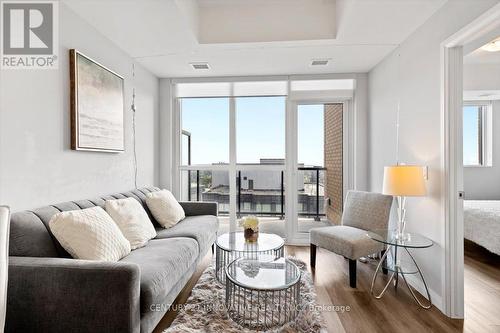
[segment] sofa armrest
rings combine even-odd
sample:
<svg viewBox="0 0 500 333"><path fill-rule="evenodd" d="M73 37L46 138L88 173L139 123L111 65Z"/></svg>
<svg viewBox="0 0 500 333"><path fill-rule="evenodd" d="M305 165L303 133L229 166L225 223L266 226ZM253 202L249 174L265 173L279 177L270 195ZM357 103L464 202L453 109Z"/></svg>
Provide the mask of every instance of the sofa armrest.
<svg viewBox="0 0 500 333"><path fill-rule="evenodd" d="M136 264L121 262L98 262L94 261L58 258L9 257L9 274L7 300L6 332L136 332L140 332L140 270Z"/></svg>
<svg viewBox="0 0 500 333"><path fill-rule="evenodd" d="M183 208L185 212L186 216L209 215L218 216L218 206L217 202L194 202L184 201L179 203Z"/></svg>

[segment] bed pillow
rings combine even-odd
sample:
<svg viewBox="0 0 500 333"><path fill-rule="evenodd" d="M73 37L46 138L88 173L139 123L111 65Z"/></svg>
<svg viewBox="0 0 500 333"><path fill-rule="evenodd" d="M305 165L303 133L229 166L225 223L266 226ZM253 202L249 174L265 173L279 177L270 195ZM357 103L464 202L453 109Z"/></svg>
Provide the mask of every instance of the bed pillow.
<svg viewBox="0 0 500 333"><path fill-rule="evenodd" d="M105 203L105 209L117 225L124 236L129 241L132 250L145 246L150 239L156 237L156 232L152 223L142 205L135 198L125 198L127 199L107 200Z"/></svg>
<svg viewBox="0 0 500 333"><path fill-rule="evenodd" d="M185 213L181 205L177 201L170 191L166 190L162 190L156 192L146 193L146 201L147 205L155 219L161 226L165 228L169 228L173 226L183 219L185 218Z"/></svg>
<svg viewBox="0 0 500 333"><path fill-rule="evenodd" d="M49 227L52 233L62 246L73 258L78 259L116 262L131 252L129 241L123 235L118 227L113 220L102 208L98 206L81 210L68 211L55 214L49 222Z"/></svg>

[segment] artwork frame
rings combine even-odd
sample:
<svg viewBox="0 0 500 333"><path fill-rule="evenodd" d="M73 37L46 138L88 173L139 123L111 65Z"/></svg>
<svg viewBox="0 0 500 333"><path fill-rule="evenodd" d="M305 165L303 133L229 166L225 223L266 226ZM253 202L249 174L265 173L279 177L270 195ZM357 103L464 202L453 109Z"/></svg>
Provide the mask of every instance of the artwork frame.
<svg viewBox="0 0 500 333"><path fill-rule="evenodd" d="M115 72L75 49L69 49L70 62L70 96L71 130L71 150L118 153L125 151L125 111L124 78Z"/></svg>

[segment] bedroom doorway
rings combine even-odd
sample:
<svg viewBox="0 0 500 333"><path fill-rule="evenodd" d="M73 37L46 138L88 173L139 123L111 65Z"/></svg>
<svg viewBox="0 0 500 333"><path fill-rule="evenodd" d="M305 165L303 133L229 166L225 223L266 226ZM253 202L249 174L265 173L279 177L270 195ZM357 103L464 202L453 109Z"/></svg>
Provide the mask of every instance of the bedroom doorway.
<svg viewBox="0 0 500 333"><path fill-rule="evenodd" d="M500 147L500 69L500 31L482 45L470 52L464 47L463 68L463 111L462 115L463 187L465 194L463 204L464 248L464 313L465 317L483 316L484 332L500 324L500 311L495 304L500 298L500 293L494 286L500 282L500 214ZM493 310L483 311L476 311L484 307Z"/></svg>
<svg viewBox="0 0 500 333"><path fill-rule="evenodd" d="M445 222L445 234L444 243L446 254L444 259L443 298L446 315L455 318L478 316L483 318L486 331L499 324L500 311L496 310L495 302L488 302L492 297L498 299L500 295L491 283L497 284L499 272L498 265L500 261L492 251L491 243L488 238L493 232L493 228L480 232L483 226L472 226L471 211L478 213L476 219L482 219L481 211L493 208L485 206L485 199L496 198L500 204L500 194L497 199L493 193L488 191L488 185L495 182L493 174L499 173L493 167L500 154L494 153L499 139L495 140L495 117L496 94L500 87L495 81L500 81L500 52L491 49L500 45L500 19L500 5L496 5L458 32L442 43L443 139L443 169L445 173L443 184L443 218ZM478 246L471 252L469 245ZM500 221L500 208L497 216ZM482 255L484 260L478 260Z"/></svg>

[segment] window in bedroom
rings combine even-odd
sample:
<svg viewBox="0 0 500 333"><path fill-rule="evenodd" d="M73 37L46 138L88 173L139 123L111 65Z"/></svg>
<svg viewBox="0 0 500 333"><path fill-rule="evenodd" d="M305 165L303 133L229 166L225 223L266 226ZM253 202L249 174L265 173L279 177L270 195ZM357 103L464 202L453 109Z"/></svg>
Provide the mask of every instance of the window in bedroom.
<svg viewBox="0 0 500 333"><path fill-rule="evenodd" d="M492 149L491 112L491 103L465 102L463 109L463 163L465 167L491 166L492 156Z"/></svg>

